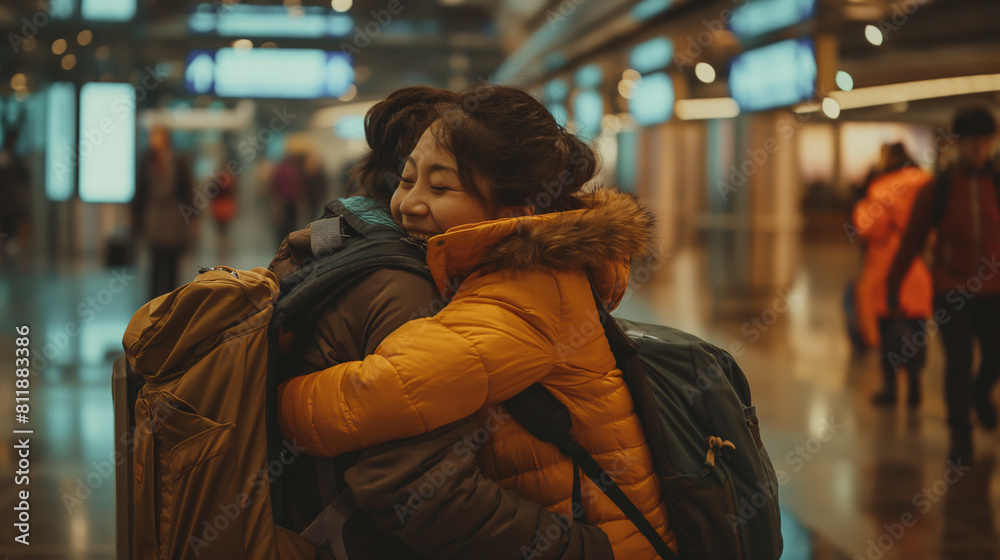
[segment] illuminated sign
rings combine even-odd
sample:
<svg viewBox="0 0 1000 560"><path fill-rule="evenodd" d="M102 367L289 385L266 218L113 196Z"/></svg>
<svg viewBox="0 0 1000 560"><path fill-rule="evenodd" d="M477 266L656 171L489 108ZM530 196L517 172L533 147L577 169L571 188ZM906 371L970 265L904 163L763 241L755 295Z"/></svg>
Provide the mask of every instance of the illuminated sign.
<svg viewBox="0 0 1000 560"><path fill-rule="evenodd" d="M198 33L216 33L223 36L244 37L302 37L306 38L337 37L348 35L354 27L354 19L347 15L334 12L328 8L299 6L292 9L276 5L223 4L217 8L208 4L199 4L188 19L189 30Z"/></svg>
<svg viewBox="0 0 1000 560"><path fill-rule="evenodd" d="M658 37L640 44L633 48L629 58L631 67L641 73L651 72L662 68L666 66L671 62L674 50L672 42L668 39L664 37Z"/></svg>
<svg viewBox="0 0 1000 560"><path fill-rule="evenodd" d="M82 17L87 20L112 21L129 21L136 15L136 0L82 0L81 11Z"/></svg>
<svg viewBox="0 0 1000 560"><path fill-rule="evenodd" d="M77 157L75 149L76 129L76 101L74 84L66 82L51 84L47 92L46 121L45 192L49 200L62 201L70 199L73 193Z"/></svg>
<svg viewBox="0 0 1000 560"><path fill-rule="evenodd" d="M737 102L742 110L755 111L792 105L811 97L814 90L817 74L817 68L813 45L808 39L790 39L764 47L748 51L734 58L730 69L729 84L731 95Z"/></svg>
<svg viewBox="0 0 1000 560"><path fill-rule="evenodd" d="M631 8L630 14L634 18L640 20L647 20L667 10L672 5L672 0L643 0Z"/></svg>
<svg viewBox="0 0 1000 560"><path fill-rule="evenodd" d="M568 88L566 82L560 79L555 79L548 82L544 87L544 91L543 95L545 100L549 102L556 102L563 101L568 94Z"/></svg>
<svg viewBox="0 0 1000 560"><path fill-rule="evenodd" d="M79 184L80 198L86 202L128 202L133 198L135 183L135 137L136 117L135 113L136 95L135 88L130 84L93 82L83 85L80 95L79 156Z"/></svg>
<svg viewBox="0 0 1000 560"><path fill-rule="evenodd" d="M341 52L329 52L316 49L236 49L229 48L216 51L194 51L189 54L185 76L188 91L195 94L215 93L221 97L297 98L301 99L339 97L346 93L354 81L354 71L349 56Z"/></svg>
<svg viewBox="0 0 1000 560"><path fill-rule="evenodd" d="M815 9L815 0L750 0L733 11L730 21L730 29L742 40L747 40L803 22L813 17Z"/></svg>
<svg viewBox="0 0 1000 560"><path fill-rule="evenodd" d="M594 64L590 64L581 68L576 72L575 81L578 86L584 88L589 88L598 87L601 83L603 77L603 73L600 67Z"/></svg>
<svg viewBox="0 0 1000 560"><path fill-rule="evenodd" d="M577 128L576 135L585 141L591 141L599 135L601 130L601 123L604 113L604 106L602 96L595 90L584 90L576 94L573 105L574 113L574 120Z"/></svg>
<svg viewBox="0 0 1000 560"><path fill-rule="evenodd" d="M670 119L673 113L675 95L672 81L668 75L662 72L658 72L643 77L641 82L637 85L632 96L629 100L629 109L638 124L645 126L661 123Z"/></svg>

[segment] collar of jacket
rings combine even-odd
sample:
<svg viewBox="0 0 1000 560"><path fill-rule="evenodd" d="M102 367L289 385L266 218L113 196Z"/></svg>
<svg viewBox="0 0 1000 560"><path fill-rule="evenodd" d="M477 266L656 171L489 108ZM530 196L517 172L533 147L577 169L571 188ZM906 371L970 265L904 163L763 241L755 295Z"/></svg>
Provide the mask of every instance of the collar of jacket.
<svg viewBox="0 0 1000 560"><path fill-rule="evenodd" d="M463 279L476 270L515 270L520 269L585 270L590 274L604 303L612 310L620 302L628 286L629 264L633 258L651 257L654 237L654 221L652 215L631 195L606 188L581 195L586 207L580 210L494 220L455 227L429 240L427 261L439 291L447 300L452 297Z"/></svg>

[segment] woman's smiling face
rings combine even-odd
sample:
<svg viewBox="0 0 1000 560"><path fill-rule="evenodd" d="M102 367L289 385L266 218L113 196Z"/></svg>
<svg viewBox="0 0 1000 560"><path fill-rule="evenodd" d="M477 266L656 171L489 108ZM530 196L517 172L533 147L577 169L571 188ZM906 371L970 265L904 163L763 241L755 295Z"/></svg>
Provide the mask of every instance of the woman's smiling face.
<svg viewBox="0 0 1000 560"><path fill-rule="evenodd" d="M407 160L401 175L401 180L391 199L390 208L394 219L414 237L425 239L444 232L453 227L493 219L483 203L471 192L462 186L457 169L457 163L453 154L436 139L442 135L442 123L438 119L424 132Z"/></svg>

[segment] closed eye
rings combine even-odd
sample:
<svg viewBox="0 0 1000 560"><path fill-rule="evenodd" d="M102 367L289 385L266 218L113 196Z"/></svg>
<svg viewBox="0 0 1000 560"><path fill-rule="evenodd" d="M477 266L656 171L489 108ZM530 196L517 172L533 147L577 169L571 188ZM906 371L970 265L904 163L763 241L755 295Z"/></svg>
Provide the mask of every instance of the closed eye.
<svg viewBox="0 0 1000 560"><path fill-rule="evenodd" d="M414 184L415 182L415 180L408 179L403 177L400 177L400 181L405 183Z"/></svg>

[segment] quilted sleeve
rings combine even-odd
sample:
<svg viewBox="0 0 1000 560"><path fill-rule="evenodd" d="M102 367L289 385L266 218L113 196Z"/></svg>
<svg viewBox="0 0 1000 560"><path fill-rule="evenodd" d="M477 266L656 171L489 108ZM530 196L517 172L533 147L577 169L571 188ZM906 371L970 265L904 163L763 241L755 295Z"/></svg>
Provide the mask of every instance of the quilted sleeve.
<svg viewBox="0 0 1000 560"><path fill-rule="evenodd" d="M470 415L485 405L500 402L546 376L553 366L561 306L556 278L549 272L522 272L473 276L466 280L452 302L435 317L408 322L385 339L375 352L362 361L349 362L287 381L279 389L279 418L284 436L294 438L309 454L331 456L421 434Z"/></svg>

